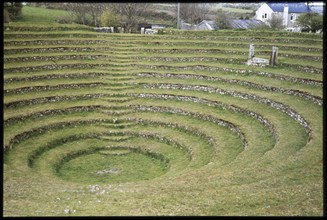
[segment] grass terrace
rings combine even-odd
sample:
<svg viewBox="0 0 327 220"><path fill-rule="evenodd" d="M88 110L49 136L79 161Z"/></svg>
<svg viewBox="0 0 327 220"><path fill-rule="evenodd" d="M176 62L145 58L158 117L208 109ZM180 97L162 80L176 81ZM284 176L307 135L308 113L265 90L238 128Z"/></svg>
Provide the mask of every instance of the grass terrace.
<svg viewBox="0 0 327 220"><path fill-rule="evenodd" d="M4 28L4 149L3 216L145 216L152 215L267 216L323 216L323 136L322 132L323 80L323 41L321 35L299 33L237 30L202 32L165 30L164 35L116 34L95 33L90 27L75 25L51 25L31 23L9 23ZM249 43L255 44L255 56L269 58L272 45L279 48L278 66L246 66Z"/></svg>

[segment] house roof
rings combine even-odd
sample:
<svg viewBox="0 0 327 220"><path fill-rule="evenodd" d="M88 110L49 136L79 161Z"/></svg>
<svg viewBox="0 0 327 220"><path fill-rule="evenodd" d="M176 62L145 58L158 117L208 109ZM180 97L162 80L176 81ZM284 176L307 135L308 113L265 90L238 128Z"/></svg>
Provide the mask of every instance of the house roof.
<svg viewBox="0 0 327 220"><path fill-rule="evenodd" d="M238 19L233 19L229 21L232 28L237 29L243 29L254 28L259 26L263 26L266 24L260 20L250 19L252 20Z"/></svg>
<svg viewBox="0 0 327 220"><path fill-rule="evenodd" d="M311 10L309 6L304 3L268 3L267 5L275 12L283 12L286 5L288 5L288 12L291 13L307 13L311 12Z"/></svg>
<svg viewBox="0 0 327 220"><path fill-rule="evenodd" d="M323 14L324 8L322 5L311 5L309 6L311 11L312 12L322 14Z"/></svg>
<svg viewBox="0 0 327 220"><path fill-rule="evenodd" d="M197 25L199 27L201 25L205 25L208 30L215 30L217 29L217 25L216 25L215 21L209 20L204 20Z"/></svg>
<svg viewBox="0 0 327 220"><path fill-rule="evenodd" d="M252 19L248 20L242 19L233 19L229 20L232 29L242 29L255 28L261 26L265 26L266 24L260 20ZM197 25L193 25L186 23L185 24L182 20L181 26L181 29L188 30L216 30L220 28L217 26L216 22L211 20L204 20Z"/></svg>

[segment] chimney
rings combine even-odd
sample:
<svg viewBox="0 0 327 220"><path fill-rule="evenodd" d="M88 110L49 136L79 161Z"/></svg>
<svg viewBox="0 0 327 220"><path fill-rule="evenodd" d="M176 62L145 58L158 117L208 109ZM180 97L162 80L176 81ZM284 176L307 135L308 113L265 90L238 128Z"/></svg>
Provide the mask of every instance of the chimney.
<svg viewBox="0 0 327 220"><path fill-rule="evenodd" d="M286 28L287 28L288 22L288 10L289 12L288 4L286 4L284 5L283 20L283 24L285 27Z"/></svg>

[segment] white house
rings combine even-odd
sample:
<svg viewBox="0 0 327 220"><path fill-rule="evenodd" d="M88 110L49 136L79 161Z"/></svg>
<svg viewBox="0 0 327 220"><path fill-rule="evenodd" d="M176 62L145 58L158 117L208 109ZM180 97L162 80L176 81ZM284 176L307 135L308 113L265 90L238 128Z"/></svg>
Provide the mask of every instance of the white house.
<svg viewBox="0 0 327 220"><path fill-rule="evenodd" d="M273 16L277 16L283 19L283 24L287 30L292 31L298 31L302 30L300 28L296 26L296 18L302 14L313 12L317 12L312 9L317 6L312 6L305 3L264 3L256 12L255 18L264 22L269 25L269 21ZM322 9L321 12L323 11Z"/></svg>

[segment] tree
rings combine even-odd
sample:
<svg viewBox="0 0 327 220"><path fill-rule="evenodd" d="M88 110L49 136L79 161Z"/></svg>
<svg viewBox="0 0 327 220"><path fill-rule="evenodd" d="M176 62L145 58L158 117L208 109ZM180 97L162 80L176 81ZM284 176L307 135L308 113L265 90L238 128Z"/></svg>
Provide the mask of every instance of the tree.
<svg viewBox="0 0 327 220"><path fill-rule="evenodd" d="M5 9L3 9L3 19L4 23L6 23L10 22L10 16L7 10Z"/></svg>
<svg viewBox="0 0 327 220"><path fill-rule="evenodd" d="M65 9L72 15L70 16L75 18L75 22L80 24L87 25L99 26L100 22L100 17L102 13L105 9L107 4L103 3L64 3Z"/></svg>
<svg viewBox="0 0 327 220"><path fill-rule="evenodd" d="M106 8L104 3L90 3L92 4L88 4L89 14L91 15L92 19L92 25L97 26L99 26L101 18L101 16L103 12Z"/></svg>
<svg viewBox="0 0 327 220"><path fill-rule="evenodd" d="M277 29L283 29L284 27L283 23L283 19L282 16L281 16L274 14L273 14L271 19L270 19L267 21L270 27L270 28Z"/></svg>
<svg viewBox="0 0 327 220"><path fill-rule="evenodd" d="M86 15L88 11L88 4L84 3L67 3L66 6L67 10L69 11L72 16L76 18L76 23L85 25L86 23L87 25Z"/></svg>
<svg viewBox="0 0 327 220"><path fill-rule="evenodd" d="M22 10L23 4L20 2L4 2L4 16L7 16L6 19L8 22L8 18L9 16L9 21L13 21L18 19L20 18L22 14Z"/></svg>
<svg viewBox="0 0 327 220"><path fill-rule="evenodd" d="M230 29L231 27L230 21L230 17L227 13L220 9L217 11L216 20L216 24L219 29Z"/></svg>
<svg viewBox="0 0 327 220"><path fill-rule="evenodd" d="M137 28L137 24L139 21L139 17L143 15L145 13L148 6L148 3L114 3L112 5L115 12L123 17L123 18L125 29L128 32L136 31L134 30Z"/></svg>
<svg viewBox="0 0 327 220"><path fill-rule="evenodd" d="M108 8L102 13L101 18L101 25L104 26L119 26L121 23L121 17L115 13L112 9Z"/></svg>
<svg viewBox="0 0 327 220"><path fill-rule="evenodd" d="M194 20L198 23L205 19L207 19L208 14L210 10L210 8L208 4L202 3L201 4L197 4L197 6L195 8L195 19L196 19L198 20Z"/></svg>
<svg viewBox="0 0 327 220"><path fill-rule="evenodd" d="M302 28L302 31L307 32L315 32L322 29L323 27L323 16L318 14L319 13L308 13L301 15L297 18L296 23L296 24Z"/></svg>
<svg viewBox="0 0 327 220"><path fill-rule="evenodd" d="M200 3L197 4L193 3L183 3L181 4L180 5L180 15L181 19L186 21L189 23L193 24L197 24L206 18L210 9L208 6L208 4Z"/></svg>

